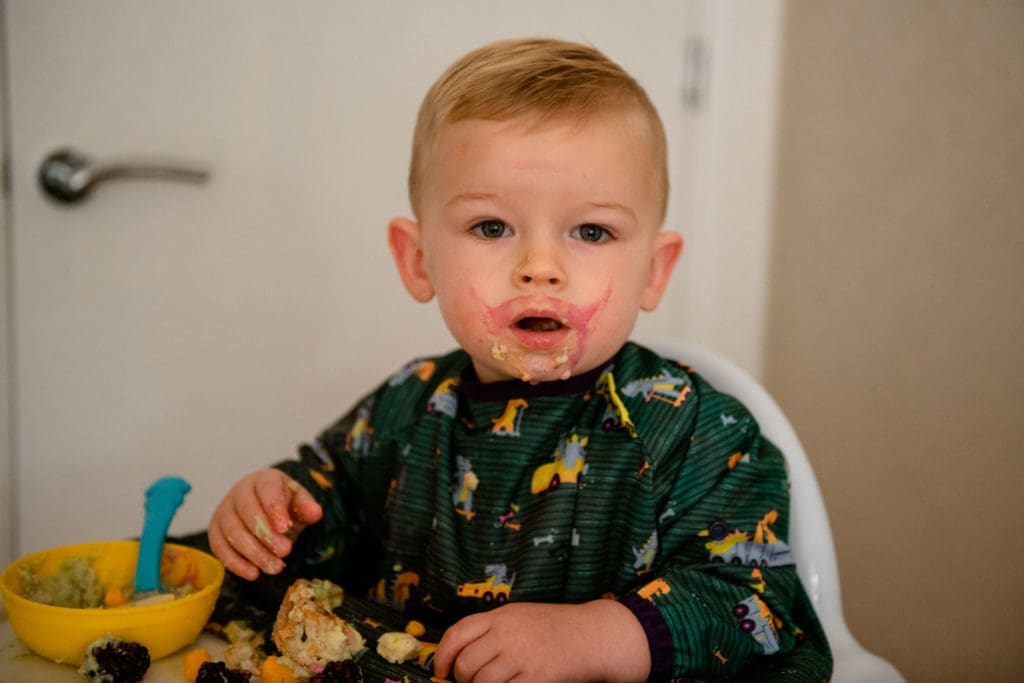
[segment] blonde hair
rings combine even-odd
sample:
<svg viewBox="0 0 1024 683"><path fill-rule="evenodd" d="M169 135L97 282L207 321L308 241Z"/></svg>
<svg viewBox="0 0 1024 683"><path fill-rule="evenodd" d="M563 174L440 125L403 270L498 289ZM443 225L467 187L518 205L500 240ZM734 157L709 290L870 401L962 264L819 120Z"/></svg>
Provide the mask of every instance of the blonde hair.
<svg viewBox="0 0 1024 683"><path fill-rule="evenodd" d="M638 111L648 124L661 218L664 217L668 191L667 155L664 129L660 117L642 87L617 64L593 47L554 39L533 38L498 41L472 51L451 65L429 89L420 107L413 139L413 147L408 180L410 200L415 213L420 203L421 179L430 146L443 126L467 119L503 121L523 116L533 116L539 124L557 118L566 118L582 123L595 114L611 110Z"/></svg>

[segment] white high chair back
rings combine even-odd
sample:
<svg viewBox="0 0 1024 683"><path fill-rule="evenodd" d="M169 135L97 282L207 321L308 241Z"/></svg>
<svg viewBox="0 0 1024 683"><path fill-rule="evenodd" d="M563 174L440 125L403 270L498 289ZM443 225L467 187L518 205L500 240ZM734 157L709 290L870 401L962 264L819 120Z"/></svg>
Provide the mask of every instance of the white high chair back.
<svg viewBox="0 0 1024 683"><path fill-rule="evenodd" d="M680 339L663 339L652 342L641 342L664 357L682 362L691 367L721 392L732 395L746 406L758 423L763 434L779 448L785 456L791 481L791 504L789 544L797 560L798 572L825 630L834 658L833 683L859 682L901 682L906 680L889 662L863 648L850 632L843 615L839 577L833 539L827 512L817 481L805 451L788 419L771 395L747 372L720 354L693 342Z"/></svg>

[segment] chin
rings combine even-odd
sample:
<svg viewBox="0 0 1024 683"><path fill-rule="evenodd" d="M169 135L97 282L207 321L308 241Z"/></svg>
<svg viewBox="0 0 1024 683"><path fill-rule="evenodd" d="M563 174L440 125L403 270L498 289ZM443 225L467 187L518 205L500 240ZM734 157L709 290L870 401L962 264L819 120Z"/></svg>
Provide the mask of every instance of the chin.
<svg viewBox="0 0 1024 683"><path fill-rule="evenodd" d="M545 352L515 351L509 353L503 364L503 371L523 381L533 383L556 381L568 379L575 371L575 365L566 351L558 350L550 350Z"/></svg>

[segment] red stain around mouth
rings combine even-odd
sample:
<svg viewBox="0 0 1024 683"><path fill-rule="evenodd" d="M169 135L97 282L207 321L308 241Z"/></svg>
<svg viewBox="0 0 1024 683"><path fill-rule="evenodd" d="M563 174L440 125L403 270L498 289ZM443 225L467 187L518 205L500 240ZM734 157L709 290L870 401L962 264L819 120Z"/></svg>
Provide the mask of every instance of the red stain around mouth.
<svg viewBox="0 0 1024 683"><path fill-rule="evenodd" d="M609 292L603 298L594 304L582 305L571 304L552 297L517 297L489 309L488 329L492 335L498 338L507 338L509 334L527 351L548 351L558 347L564 357L557 362L572 369L582 356L590 330L590 321L598 310L608 301Z"/></svg>

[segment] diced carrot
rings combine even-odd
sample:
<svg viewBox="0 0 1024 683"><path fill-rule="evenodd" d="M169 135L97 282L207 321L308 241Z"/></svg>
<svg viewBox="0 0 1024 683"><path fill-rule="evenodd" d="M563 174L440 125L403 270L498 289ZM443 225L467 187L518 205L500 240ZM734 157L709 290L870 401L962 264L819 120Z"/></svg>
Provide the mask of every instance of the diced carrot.
<svg viewBox="0 0 1024 683"><path fill-rule="evenodd" d="M186 683L195 683L199 674L199 671L203 663L214 661L209 651L204 648L196 648L187 653L184 659L184 679Z"/></svg>
<svg viewBox="0 0 1024 683"><path fill-rule="evenodd" d="M117 607L125 604L129 601L120 588L112 586L106 591L103 602L104 606L108 608Z"/></svg>
<svg viewBox="0 0 1024 683"><path fill-rule="evenodd" d="M160 579L162 583L172 589L179 588L189 585L193 588L199 588L198 581L199 563L192 556L185 552L172 548L165 551L161 559L160 574Z"/></svg>
<svg viewBox="0 0 1024 683"><path fill-rule="evenodd" d="M421 664L426 665L431 656L435 654L437 649L438 643L431 643L421 642L421 648L418 654L418 662Z"/></svg>
<svg viewBox="0 0 1024 683"><path fill-rule="evenodd" d="M419 638L425 634L425 627L421 622L414 620L410 620L405 627L405 632L414 637Z"/></svg>
<svg viewBox="0 0 1024 683"><path fill-rule="evenodd" d="M265 659L261 669L261 676L263 683L300 683L290 668L281 662L277 656L271 655Z"/></svg>

